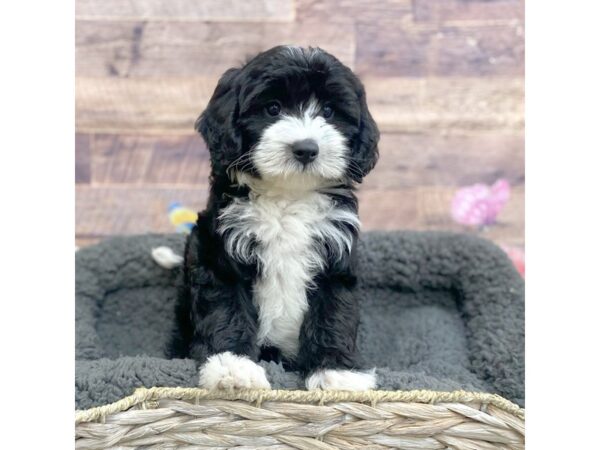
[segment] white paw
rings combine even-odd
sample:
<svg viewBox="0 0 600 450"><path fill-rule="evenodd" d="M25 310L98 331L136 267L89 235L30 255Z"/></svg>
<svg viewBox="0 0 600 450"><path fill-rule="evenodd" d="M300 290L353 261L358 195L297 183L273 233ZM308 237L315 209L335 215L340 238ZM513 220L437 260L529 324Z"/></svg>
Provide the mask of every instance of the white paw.
<svg viewBox="0 0 600 450"><path fill-rule="evenodd" d="M230 352L223 352L209 357L206 363L201 367L199 375L199 385L204 388L211 389L254 388L270 389L270 385L266 377L264 369L246 357L236 355Z"/></svg>
<svg viewBox="0 0 600 450"><path fill-rule="evenodd" d="M306 386L308 390L314 390L318 389L329 390L337 390L360 391L375 389L376 385L376 376L374 370L365 373L348 370L336 370L328 369L318 371L314 373L306 379Z"/></svg>

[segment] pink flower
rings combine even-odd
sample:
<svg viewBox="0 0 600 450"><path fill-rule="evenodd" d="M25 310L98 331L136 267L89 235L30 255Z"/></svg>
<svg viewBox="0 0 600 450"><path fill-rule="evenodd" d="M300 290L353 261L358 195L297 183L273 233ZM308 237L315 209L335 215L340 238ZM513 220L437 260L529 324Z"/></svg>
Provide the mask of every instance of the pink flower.
<svg viewBox="0 0 600 450"><path fill-rule="evenodd" d="M497 216L505 205L510 197L510 185L508 181L503 179L499 179L491 186L479 183L474 185L461 188L456 192L452 201L451 212L453 219L457 222L464 225L478 227L489 225L495 222Z"/></svg>

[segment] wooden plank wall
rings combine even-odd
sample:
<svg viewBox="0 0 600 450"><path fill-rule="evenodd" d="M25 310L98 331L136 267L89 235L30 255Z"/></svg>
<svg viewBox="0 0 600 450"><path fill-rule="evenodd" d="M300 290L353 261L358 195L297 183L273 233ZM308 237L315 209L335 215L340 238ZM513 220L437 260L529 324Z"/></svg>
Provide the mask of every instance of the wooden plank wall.
<svg viewBox="0 0 600 450"><path fill-rule="evenodd" d="M168 204L176 200L196 209L203 208L207 193L208 156L202 140L193 133L193 123L206 104L220 74L255 52L283 43L319 46L331 52L358 73L366 85L370 108L381 129L380 162L359 191L364 229L462 229L449 218L451 196L459 186L505 178L513 185L512 196L497 224L480 233L503 244L524 246L524 43L523 0L128 0L76 0L76 241L81 246L111 235L173 231L166 214Z"/></svg>

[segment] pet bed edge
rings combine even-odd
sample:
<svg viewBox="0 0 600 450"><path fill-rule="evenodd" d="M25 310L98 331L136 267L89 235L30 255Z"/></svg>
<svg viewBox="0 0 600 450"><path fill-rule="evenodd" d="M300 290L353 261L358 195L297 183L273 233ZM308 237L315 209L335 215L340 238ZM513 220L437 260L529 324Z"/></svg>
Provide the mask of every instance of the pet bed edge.
<svg viewBox="0 0 600 450"><path fill-rule="evenodd" d="M262 402L269 401L314 404L322 405L327 403L354 402L375 405L381 402L391 402L433 404L448 403L478 403L491 405L521 420L525 419L525 409L499 395L482 392L474 392L459 390L453 391L413 390L406 391L402 390L392 391L373 390L365 391L323 391L253 389L225 390L210 390L199 388L167 387L156 387L148 388L142 387L136 389L133 394L109 404L75 412L75 424L88 422L103 421L106 416L125 411L135 406L139 406L143 409L151 409L156 408L158 400L182 400L186 401L215 400L243 401L255 403L259 406Z"/></svg>

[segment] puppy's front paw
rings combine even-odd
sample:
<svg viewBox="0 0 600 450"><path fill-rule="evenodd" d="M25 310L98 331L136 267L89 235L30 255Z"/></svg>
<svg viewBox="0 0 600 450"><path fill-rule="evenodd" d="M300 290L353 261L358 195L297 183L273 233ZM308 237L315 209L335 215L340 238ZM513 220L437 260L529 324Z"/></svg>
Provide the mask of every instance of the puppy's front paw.
<svg viewBox="0 0 600 450"><path fill-rule="evenodd" d="M254 388L270 389L270 385L267 379L263 368L244 356L239 356L229 352L225 352L209 357L206 363L201 367L199 375L199 385L204 388L211 389Z"/></svg>
<svg viewBox="0 0 600 450"><path fill-rule="evenodd" d="M339 370L327 369L325 370L319 370L306 379L306 386L308 390L314 390L318 389L327 390L337 390L362 391L376 388L376 376L374 370L367 373L357 372L349 370Z"/></svg>

